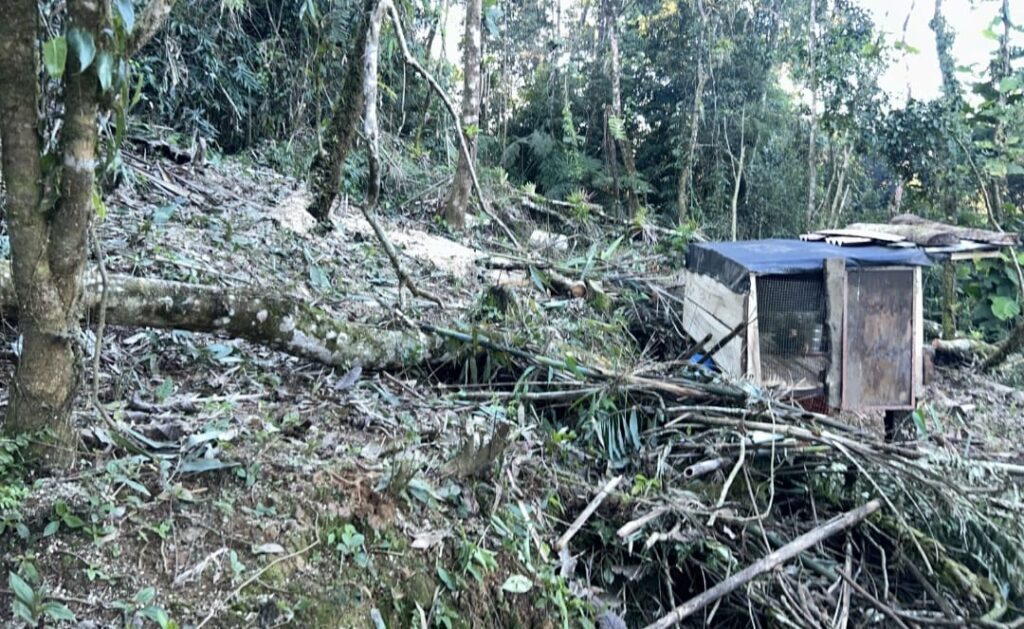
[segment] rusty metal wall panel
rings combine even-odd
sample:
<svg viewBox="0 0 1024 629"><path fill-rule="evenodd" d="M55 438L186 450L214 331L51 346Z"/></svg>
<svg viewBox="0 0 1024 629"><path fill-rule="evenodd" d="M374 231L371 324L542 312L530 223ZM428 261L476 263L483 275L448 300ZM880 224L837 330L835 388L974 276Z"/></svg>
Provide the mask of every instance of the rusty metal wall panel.
<svg viewBox="0 0 1024 629"><path fill-rule="evenodd" d="M843 406L850 409L865 408L908 408L913 405L914 277L913 269L861 270L848 269L843 382Z"/></svg>

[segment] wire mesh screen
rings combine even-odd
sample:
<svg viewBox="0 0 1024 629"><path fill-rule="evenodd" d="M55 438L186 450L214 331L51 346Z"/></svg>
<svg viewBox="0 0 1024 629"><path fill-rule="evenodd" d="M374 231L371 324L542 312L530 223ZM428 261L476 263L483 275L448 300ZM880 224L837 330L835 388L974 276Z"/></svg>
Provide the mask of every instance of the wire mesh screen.
<svg viewBox="0 0 1024 629"><path fill-rule="evenodd" d="M828 366L828 342L826 330L826 301L823 274L761 276L757 280L757 309L762 379L766 384L785 385L800 389L823 387Z"/></svg>

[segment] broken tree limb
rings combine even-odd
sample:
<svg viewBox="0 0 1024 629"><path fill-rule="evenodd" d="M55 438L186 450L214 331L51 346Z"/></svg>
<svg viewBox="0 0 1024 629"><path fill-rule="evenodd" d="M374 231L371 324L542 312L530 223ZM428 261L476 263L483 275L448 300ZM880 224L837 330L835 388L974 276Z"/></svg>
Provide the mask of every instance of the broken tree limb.
<svg viewBox="0 0 1024 629"><path fill-rule="evenodd" d="M759 575L769 571L794 558L802 552L830 537L861 522L881 507L880 500L874 499L860 507L832 519L822 525L803 534L784 546L768 554L746 568L732 575L701 594L685 602L657 621L649 625L646 629L667 629L746 584Z"/></svg>
<svg viewBox="0 0 1024 629"><path fill-rule="evenodd" d="M701 461L684 469L683 474L684 478L689 479L697 478L712 473L732 464L735 460L730 457L718 457L711 459Z"/></svg>
<svg viewBox="0 0 1024 629"><path fill-rule="evenodd" d="M519 243L513 231L494 213L485 197L474 166L471 152L465 135L466 131L459 122L460 118L454 106L443 89L429 72L424 68L410 51L405 37L401 19L393 3L389 0L383 0L386 4L401 51L405 63L409 65L423 78L442 101L446 109L454 120L457 128L456 134L462 156L466 159L473 186L482 212L497 223L515 246L519 248Z"/></svg>
<svg viewBox="0 0 1024 629"><path fill-rule="evenodd" d="M441 344L438 338L413 329L388 330L372 325L335 319L290 295L249 289L237 289L116 275L107 275L106 320L107 325L151 327L213 333L239 338L293 355L345 369L357 363L368 369L387 369L420 362ZM0 265L0 305L6 314L16 311L18 306L9 264ZM88 271L85 278L83 304L90 312L100 307L103 281L96 271Z"/></svg>
<svg viewBox="0 0 1024 629"><path fill-rule="evenodd" d="M563 535L557 540L555 548L559 551L565 548L586 522L603 502L615 489L624 478L620 475L609 480L573 522Z"/></svg>
<svg viewBox="0 0 1024 629"><path fill-rule="evenodd" d="M739 388L716 383L698 383L694 381L647 378L614 371L597 366L589 366L578 364L569 365L565 360L550 357L500 343L478 333L468 333L440 327L422 322L418 327L425 332L460 342L517 357L530 363L564 371L578 377L611 382L621 385L633 386L677 399L693 399L716 398L740 400L747 396Z"/></svg>

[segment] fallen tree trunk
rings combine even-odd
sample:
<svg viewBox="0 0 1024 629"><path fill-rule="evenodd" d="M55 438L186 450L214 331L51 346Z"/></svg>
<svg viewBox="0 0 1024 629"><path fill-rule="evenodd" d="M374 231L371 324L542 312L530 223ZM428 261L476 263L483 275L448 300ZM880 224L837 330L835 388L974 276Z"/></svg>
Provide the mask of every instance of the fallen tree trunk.
<svg viewBox="0 0 1024 629"><path fill-rule="evenodd" d="M335 319L288 294L191 284L162 280L110 275L107 288L106 319L109 325L152 327L214 333L242 339L296 356L340 368L348 368L357 363L368 369L388 369L421 362L440 344L440 338L411 329L386 330L374 325ZM0 266L0 306L7 315L18 308L9 264L3 262ZM91 312L99 309L103 282L97 272L88 272L85 279L83 304Z"/></svg>
<svg viewBox="0 0 1024 629"><path fill-rule="evenodd" d="M979 359L985 359L993 354L997 349L991 345L979 340L959 338L961 339L936 339L932 341L931 346L935 354L935 362L941 365L951 365L969 364Z"/></svg>
<svg viewBox="0 0 1024 629"><path fill-rule="evenodd" d="M1014 329L1008 338L987 358L983 364L983 370L989 371L1001 365L1012 354L1021 350L1024 346L1024 321L1020 321Z"/></svg>

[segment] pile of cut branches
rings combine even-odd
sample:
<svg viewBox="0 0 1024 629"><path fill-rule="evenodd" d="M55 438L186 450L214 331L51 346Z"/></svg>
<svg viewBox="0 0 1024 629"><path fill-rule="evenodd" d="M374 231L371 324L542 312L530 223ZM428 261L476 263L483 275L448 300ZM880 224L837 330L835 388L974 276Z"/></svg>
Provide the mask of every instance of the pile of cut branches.
<svg viewBox="0 0 1024 629"><path fill-rule="evenodd" d="M547 433L512 465L535 501L529 506L562 553L549 559L580 595L634 626L670 627L679 622L800 626L882 625L899 627L980 625L995 626L1018 619L1024 576L1024 528L1019 517L1024 508L1015 479L1024 469L1001 460L981 460L941 442L886 443L876 434L797 407L745 382L731 380L683 361L657 360L635 342L637 317L626 316L644 293L650 315L650 290L643 277L608 262L592 279L618 277L614 314L606 314L578 299L575 306L541 307L520 293L511 309L478 317L472 329L423 328L454 343L444 360L462 369L433 372L458 399L504 405L524 433L539 428ZM673 317L670 299L660 302L659 326ZM570 274L572 264L550 265ZM551 485L559 499L552 508Z"/></svg>

